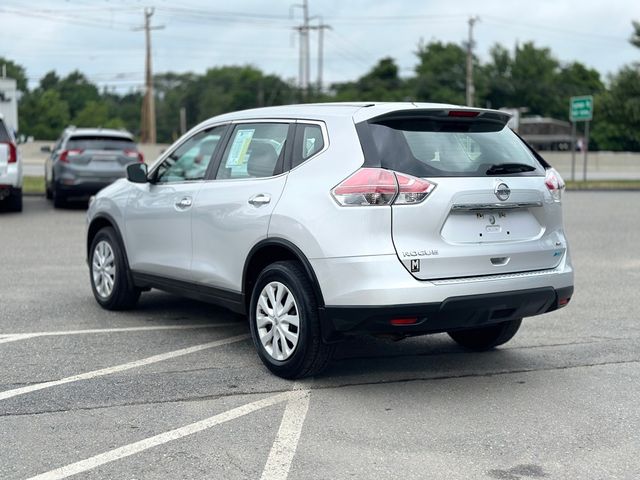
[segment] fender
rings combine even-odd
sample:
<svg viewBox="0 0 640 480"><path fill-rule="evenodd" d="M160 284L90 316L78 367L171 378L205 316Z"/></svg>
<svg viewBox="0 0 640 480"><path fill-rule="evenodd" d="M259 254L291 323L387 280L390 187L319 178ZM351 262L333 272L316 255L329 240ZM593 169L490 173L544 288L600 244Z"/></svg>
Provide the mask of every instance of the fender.
<svg viewBox="0 0 640 480"><path fill-rule="evenodd" d="M248 267L256 252L262 248L268 246L277 246L282 247L290 251L296 259L300 261L304 268L306 273L311 281L318 303L318 307L323 310L325 305L323 296L315 273L309 261L304 254L296 245L289 241L278 237L270 237L259 242L252 248L247 256L243 269L242 282L242 293L245 300L250 293L245 291Z"/></svg>

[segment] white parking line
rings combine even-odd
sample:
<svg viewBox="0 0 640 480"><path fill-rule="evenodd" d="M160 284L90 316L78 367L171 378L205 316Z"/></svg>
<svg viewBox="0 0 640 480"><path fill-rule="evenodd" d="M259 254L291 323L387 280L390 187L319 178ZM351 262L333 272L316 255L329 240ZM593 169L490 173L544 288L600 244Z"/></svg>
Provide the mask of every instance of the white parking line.
<svg viewBox="0 0 640 480"><path fill-rule="evenodd" d="M264 399L252 402L197 422L141 440L63 467L31 477L27 480L58 480L90 470L102 465L130 456L143 451L181 438L246 415L267 407L271 406L301 395L302 392L291 391L271 396Z"/></svg>
<svg viewBox="0 0 640 480"><path fill-rule="evenodd" d="M166 360L208 349L241 341L248 338L249 334L244 334L189 347L156 355L115 366L87 372L53 381L39 383L15 389L0 392L0 400L3 400L36 391L60 385L94 378L124 371L135 368L144 366Z"/></svg>
<svg viewBox="0 0 640 480"><path fill-rule="evenodd" d="M78 330L60 331L51 331L27 333L6 333L0 334L0 344L21 340L39 337L52 336L63 336L70 335L91 334L129 332L165 330L182 330L197 329L225 327L237 325L241 323L219 323L217 324L171 325L128 327Z"/></svg>
<svg viewBox="0 0 640 480"><path fill-rule="evenodd" d="M301 434L304 421L308 410L310 399L310 389L299 384L295 384L294 391L299 391L299 394L290 398L286 406L278 433L270 451L268 458L260 480L286 480L294 457Z"/></svg>

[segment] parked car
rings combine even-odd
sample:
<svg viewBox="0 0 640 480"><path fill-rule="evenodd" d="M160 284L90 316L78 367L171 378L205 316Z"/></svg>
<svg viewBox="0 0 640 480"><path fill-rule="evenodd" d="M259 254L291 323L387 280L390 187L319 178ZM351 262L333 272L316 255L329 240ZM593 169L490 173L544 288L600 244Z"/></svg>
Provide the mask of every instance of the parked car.
<svg viewBox="0 0 640 480"><path fill-rule="evenodd" d="M52 149L44 146L43 151L51 154L45 164L46 197L52 199L55 207L64 206L69 198L87 198L126 174L125 167L133 162L143 162L143 156L139 151L132 135L127 131L97 128L78 128L70 127L65 130Z"/></svg>
<svg viewBox="0 0 640 480"><path fill-rule="evenodd" d="M456 343L474 350L490 349L506 342L516 334L523 318L550 312L568 304L573 292L573 273L562 218L563 182L559 174L507 127L508 113L438 104L384 103L380 104L325 104L275 107L225 114L203 122L176 142L149 170L142 164L128 166L128 176L101 191L89 207L86 245L92 290L98 303L106 309L133 308L143 289L155 288L218 304L248 316L253 342L263 363L275 374L290 379L316 374L328 364L336 343L351 334L380 334L401 337L446 331ZM195 170L193 154L206 144L206 153Z"/></svg>
<svg viewBox="0 0 640 480"><path fill-rule="evenodd" d="M6 210L19 212L22 211L22 186L23 182L21 157L14 134L11 130L5 123L2 115L0 113L0 207L4 207Z"/></svg>

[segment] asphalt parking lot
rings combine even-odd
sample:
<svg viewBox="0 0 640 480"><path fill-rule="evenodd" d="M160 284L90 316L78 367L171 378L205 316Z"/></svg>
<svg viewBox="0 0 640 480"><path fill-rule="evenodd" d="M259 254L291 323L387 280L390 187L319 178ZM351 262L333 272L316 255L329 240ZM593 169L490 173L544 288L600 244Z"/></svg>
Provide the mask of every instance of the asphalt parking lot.
<svg viewBox="0 0 640 480"><path fill-rule="evenodd" d="M214 307L154 291L143 295L138 310L117 313L101 310L92 298L84 256L84 209L55 210L41 197L27 197L23 214L0 214L0 479L108 478L121 479L173 478L356 479L364 478L445 479L631 479L640 478L640 315L639 192L568 192L565 202L566 223L576 270L576 293L568 308L526 321L515 339L499 350L485 353L467 353L442 334L396 342L370 338L355 339L341 345L336 359L321 377L294 383L274 377L262 366L250 342L245 319Z"/></svg>

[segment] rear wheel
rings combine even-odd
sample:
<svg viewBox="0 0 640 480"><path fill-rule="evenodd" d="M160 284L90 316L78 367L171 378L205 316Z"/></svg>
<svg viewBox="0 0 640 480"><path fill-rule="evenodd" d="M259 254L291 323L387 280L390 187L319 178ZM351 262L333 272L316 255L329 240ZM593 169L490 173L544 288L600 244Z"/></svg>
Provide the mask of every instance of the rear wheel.
<svg viewBox="0 0 640 480"><path fill-rule="evenodd" d="M314 375L326 368L333 354L334 346L323 343L321 336L317 302L312 285L299 263L294 261L281 261L268 266L260 273L253 289L250 304L250 327L254 344L262 361L268 369L276 375L289 379L301 378Z"/></svg>
<svg viewBox="0 0 640 480"><path fill-rule="evenodd" d="M22 195L22 188L12 189L11 193L6 200L7 204L7 210L14 212L21 212L23 208Z"/></svg>
<svg viewBox="0 0 640 480"><path fill-rule="evenodd" d="M490 349L506 343L514 337L521 325L522 319L518 319L489 326L448 332L449 335L455 342L464 347L472 350L481 351Z"/></svg>
<svg viewBox="0 0 640 480"><path fill-rule="evenodd" d="M142 291L135 287L132 282L125 257L118 238L113 228L105 227L98 232L91 243L90 272L90 278L92 290L95 298L102 307L109 310L120 310L133 308L136 304Z"/></svg>
<svg viewBox="0 0 640 480"><path fill-rule="evenodd" d="M67 199L66 194L62 192L60 188L57 187L54 182L53 187L52 195L53 203L55 208L64 208L67 204Z"/></svg>

